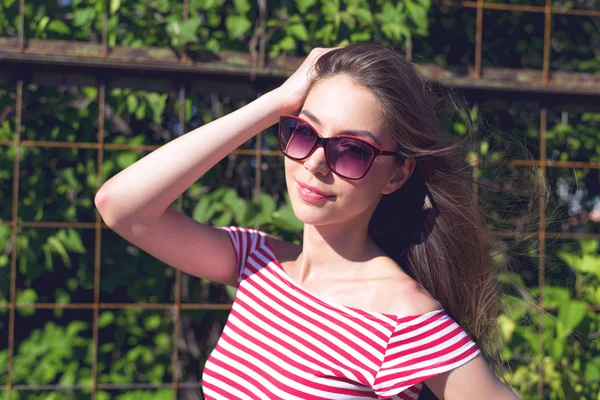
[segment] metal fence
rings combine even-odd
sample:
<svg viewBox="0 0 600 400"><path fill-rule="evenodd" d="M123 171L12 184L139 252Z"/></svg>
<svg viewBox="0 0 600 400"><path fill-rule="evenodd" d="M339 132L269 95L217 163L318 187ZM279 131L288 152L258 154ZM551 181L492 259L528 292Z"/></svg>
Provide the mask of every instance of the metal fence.
<svg viewBox="0 0 600 400"><path fill-rule="evenodd" d="M178 390L200 386L181 383L175 370L172 381L161 384L106 384L97 382L99 334L98 321L100 309L125 309L168 310L173 315L173 343L178 342L181 310L229 310L231 304L194 304L181 301L181 272L175 271L173 290L174 303L120 304L102 302L100 298L102 235L107 228L97 212L93 221L84 222L42 221L20 220L20 148L86 149L96 153L96 168L100 185L103 177L103 162L106 152L129 150L151 151L159 145L137 145L112 143L105 141L107 90L117 87L142 88L171 93L179 102L177 113L179 135L186 132L184 101L195 93L225 93L241 100L254 98L282 81L302 61L294 58L280 58L265 66L264 44L258 51L245 54L221 53L217 61L197 62L161 49L137 49L108 46L106 16L101 43L29 40L24 37L24 0L20 0L19 35L13 38L0 38L0 83L15 85L14 136L13 140L0 140L0 146L13 147L15 151L13 170L12 205L10 221L0 223L11 228L10 250L10 296L8 304L0 304L0 308L8 309L8 382L0 391L5 391L10 399L12 391L78 389L90 389L92 398L102 389L151 388L167 387L173 389L173 398L177 398ZM477 1L444 1L444 5L475 10L475 63L465 71L459 72L433 65L421 65L423 74L432 82L463 90L475 108L483 100L489 97L539 102L539 159L534 161L521 159L510 160L509 165L540 167L544 180L552 169L569 168L600 169L600 163L576 161L550 161L548 155L547 133L549 112L580 110L598 110L600 103L600 75L551 71L550 43L552 39L552 22L555 15L600 17L600 11L554 7L551 0L546 0L544 5L521 5ZM92 382L89 386L44 385L40 386L14 385L12 375L15 336L15 309L90 309L93 323ZM17 304L15 300L17 269L17 240L20 231L26 228L75 228L95 232L93 302L64 304L52 303ZM89 86L97 88L97 141L31 140L22 137L22 120L28 111L24 104L25 87L29 83L54 86ZM481 66L484 47L484 16L485 12L522 12L544 15L544 39L543 70L528 70ZM547 214L542 201L539 216L541 230L521 234L539 238L539 305L543 303L546 251L547 240L591 238L600 239L600 233L559 232L545 229ZM261 166L264 158L281 156L278 151L262 150L263 134L258 134L255 149L239 148L235 154L255 158L255 197L261 193ZM173 366L178 363L178 350L174 344L172 355ZM542 398L544 383L540 380L538 395ZM189 5L184 1L184 19ZM512 234L498 231L499 235L508 236ZM544 330L540 327L540 342Z"/></svg>

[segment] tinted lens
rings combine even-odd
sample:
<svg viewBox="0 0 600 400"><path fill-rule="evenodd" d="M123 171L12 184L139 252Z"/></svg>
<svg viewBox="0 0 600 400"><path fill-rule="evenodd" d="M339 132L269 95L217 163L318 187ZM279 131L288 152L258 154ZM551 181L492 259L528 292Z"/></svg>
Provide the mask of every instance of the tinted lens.
<svg viewBox="0 0 600 400"><path fill-rule="evenodd" d="M317 139L316 135L309 126L302 122L291 118L287 118L280 123L280 140L281 150L289 157L299 159L305 158L311 151Z"/></svg>
<svg viewBox="0 0 600 400"><path fill-rule="evenodd" d="M367 170L373 156L373 150L369 147L360 141L349 138L341 138L330 141L328 148L328 160L333 171L345 177L352 179L356 179L362 176Z"/></svg>

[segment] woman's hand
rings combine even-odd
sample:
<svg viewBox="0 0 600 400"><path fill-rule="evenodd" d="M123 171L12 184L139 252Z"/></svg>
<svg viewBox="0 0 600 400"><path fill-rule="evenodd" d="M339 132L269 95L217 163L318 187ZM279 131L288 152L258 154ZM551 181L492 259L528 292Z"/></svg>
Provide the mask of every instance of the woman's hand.
<svg viewBox="0 0 600 400"><path fill-rule="evenodd" d="M281 100L281 104L287 114L294 114L300 110L308 93L310 85L315 76L312 66L316 63L320 56L332 50L340 48L341 47L335 47L331 48L313 48L307 57L300 66L281 86L274 90Z"/></svg>

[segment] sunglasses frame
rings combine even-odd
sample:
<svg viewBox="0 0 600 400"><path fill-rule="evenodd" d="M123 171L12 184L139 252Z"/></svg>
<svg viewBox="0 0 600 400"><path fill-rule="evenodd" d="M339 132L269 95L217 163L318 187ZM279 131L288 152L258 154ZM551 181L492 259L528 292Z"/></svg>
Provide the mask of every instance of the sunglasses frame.
<svg viewBox="0 0 600 400"><path fill-rule="evenodd" d="M363 178L370 170L376 157L381 155L386 156L397 156L402 162L404 158L398 151L388 151L381 149L375 145L364 139L356 136L348 135L339 135L328 138L322 137L319 133L310 123L298 116L294 115L284 115L280 117L278 131L278 139L281 152L288 158L298 161L304 160L310 157L319 146L323 147L325 155L325 160L329 169L337 175L345 179L352 180L358 180ZM368 166L363 174L356 178L347 177L335 171L331 166L329 162L328 145L332 140L338 140L342 138L345 138L361 142L363 144L367 145L373 152L369 162ZM314 133L317 138L313 146L306 156L301 158L290 157L283 149L282 130L283 122L288 119L293 119L301 122L309 127Z"/></svg>

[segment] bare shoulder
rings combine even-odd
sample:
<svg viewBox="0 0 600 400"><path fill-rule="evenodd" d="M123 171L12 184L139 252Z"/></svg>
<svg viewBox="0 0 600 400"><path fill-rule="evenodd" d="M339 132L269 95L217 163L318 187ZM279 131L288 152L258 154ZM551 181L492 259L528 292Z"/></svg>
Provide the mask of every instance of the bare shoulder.
<svg viewBox="0 0 600 400"><path fill-rule="evenodd" d="M392 314L400 316L409 316L418 315L441 309L443 308L442 304L434 298L430 292L418 282L403 272L393 278L382 281L381 294L388 299L389 306ZM389 259L382 262L391 263L397 268L402 270L393 260Z"/></svg>
<svg viewBox="0 0 600 400"><path fill-rule="evenodd" d="M275 256L278 261L283 262L291 260L295 260L302 251L302 246L282 239L278 237L265 233L269 245Z"/></svg>

